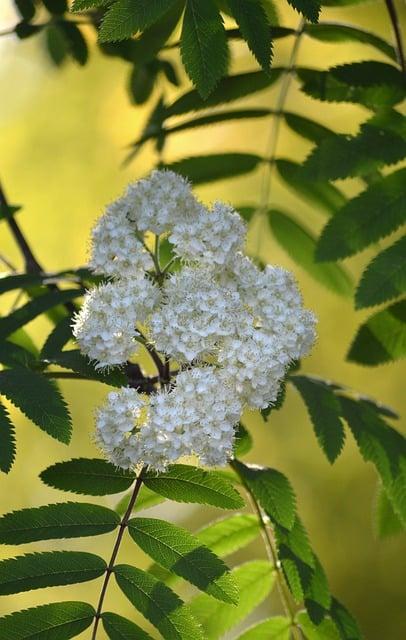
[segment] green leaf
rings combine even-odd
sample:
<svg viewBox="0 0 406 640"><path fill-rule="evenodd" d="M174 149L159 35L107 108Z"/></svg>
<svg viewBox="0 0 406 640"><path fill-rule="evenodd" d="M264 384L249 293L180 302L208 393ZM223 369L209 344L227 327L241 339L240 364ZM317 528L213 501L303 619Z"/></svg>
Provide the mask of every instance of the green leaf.
<svg viewBox="0 0 406 640"><path fill-rule="evenodd" d="M340 633L341 640L362 640L362 635L355 620L348 611L337 599L333 598L330 614Z"/></svg>
<svg viewBox="0 0 406 640"><path fill-rule="evenodd" d="M70 289L72 290L55 291L49 292L39 296L31 300L21 307L14 311L6 317L0 319L0 339L6 338L12 333L32 320L41 314L61 304L71 301L84 293L84 289Z"/></svg>
<svg viewBox="0 0 406 640"><path fill-rule="evenodd" d="M68 601L64 602L47 604L13 613L0 619L0 637L9 640L68 640L78 635L90 626L95 616L95 611L92 606L81 602Z"/></svg>
<svg viewBox="0 0 406 640"><path fill-rule="evenodd" d="M7 595L47 587L81 583L100 577L105 571L107 566L104 560L93 554L74 551L54 551L52 552L34 553L0 561L0 595Z"/></svg>
<svg viewBox="0 0 406 640"><path fill-rule="evenodd" d="M302 89L307 95L320 100L330 102L341 102L360 103L371 109L391 106L400 102L404 99L404 88L402 84L400 72L395 67L377 62L378 68L371 68L369 62L337 66L327 71L321 71L313 69L300 68L296 70L299 79L303 82ZM379 76L379 65L395 70L388 75L387 83ZM365 75L362 82L361 75ZM380 75L385 76L385 72Z"/></svg>
<svg viewBox="0 0 406 640"><path fill-rule="evenodd" d="M315 624L319 624L323 620L331 605L331 596L327 579L324 570L316 556L314 556L314 569L312 572L309 583L305 590L305 605L311 619Z"/></svg>
<svg viewBox="0 0 406 640"><path fill-rule="evenodd" d="M122 469L102 459L93 459L80 458L58 463L44 470L40 475L41 480L49 486L65 491L69 491L80 494L101 496L113 494L121 492L129 488L133 483L135 479L135 474L128 470Z"/></svg>
<svg viewBox="0 0 406 640"><path fill-rule="evenodd" d="M257 538L261 530L258 518L252 514L237 514L214 522L195 533L198 539L220 557L225 557L244 547Z"/></svg>
<svg viewBox="0 0 406 640"><path fill-rule="evenodd" d="M88 48L86 40L78 26L72 22L67 20L58 22L58 26L62 33L66 41L69 52L72 58L81 66L85 65L88 59Z"/></svg>
<svg viewBox="0 0 406 640"><path fill-rule="evenodd" d="M281 74L281 70L273 68L269 75L263 71L249 72L238 74L230 75L221 80L217 87L204 101L196 90L192 90L181 96L171 105L167 109L167 117L184 114L190 112L217 106L229 103L257 92L266 89L277 81Z"/></svg>
<svg viewBox="0 0 406 640"><path fill-rule="evenodd" d="M207 98L216 86L221 78L227 72L228 58L228 52L227 39L222 17L212 0L186 0L186 5L181 34L180 49L182 60L188 75L196 87L203 99Z"/></svg>
<svg viewBox="0 0 406 640"><path fill-rule="evenodd" d="M69 502L48 505L35 508L28 508L6 514L0 518L0 543L15 545L33 541L53 539L83 537L103 534L114 530L120 524L120 518L115 512L102 506L85 503L78 503Z"/></svg>
<svg viewBox="0 0 406 640"><path fill-rule="evenodd" d="M306 531L299 517L296 515L293 526L290 530L280 526L276 522L275 529L276 540L280 551L283 546L284 547L297 558L313 570L315 567L315 558L308 539Z"/></svg>
<svg viewBox="0 0 406 640"><path fill-rule="evenodd" d="M132 512L136 512L153 507L165 501L165 498L159 495L147 487L143 484L139 493L135 504ZM115 510L119 515L123 515L126 511L129 505L129 502L131 498L131 492L122 498L116 506Z"/></svg>
<svg viewBox="0 0 406 640"><path fill-rule="evenodd" d="M117 0L107 11L103 19L99 34L99 38L100 42L117 42L131 37L136 32L143 31L159 20L171 7L177 0Z"/></svg>
<svg viewBox="0 0 406 640"><path fill-rule="evenodd" d="M169 467L167 471L159 474L148 472L143 475L143 482L151 490L165 497L178 502L206 504L225 509L236 509L244 507L244 502L239 494L234 488L230 482L215 472L211 472L188 465L177 464Z"/></svg>
<svg viewBox="0 0 406 640"><path fill-rule="evenodd" d="M129 94L134 104L144 104L150 97L154 88L159 69L157 64L154 61L143 65L135 65L132 70L129 81Z"/></svg>
<svg viewBox="0 0 406 640"><path fill-rule="evenodd" d="M75 349L60 352L49 357L43 360L47 365L51 364L59 366L63 368L71 370L89 379L96 380L105 384L118 387L125 386L128 382L126 375L119 367L112 368L106 371L97 371L88 358L81 354L80 350Z"/></svg>
<svg viewBox="0 0 406 640"><path fill-rule="evenodd" d="M350 201L330 220L324 229L318 243L316 254L316 258L321 261L338 260L354 254L396 230L400 225L406 221L406 167L384 177L368 186L366 190Z"/></svg>
<svg viewBox="0 0 406 640"><path fill-rule="evenodd" d="M13 465L16 453L15 430L9 416L8 412L2 403L0 403L0 470L7 474Z"/></svg>
<svg viewBox="0 0 406 640"><path fill-rule="evenodd" d="M313 624L309 616L305 611L302 611L297 614L296 618L299 625L305 636L306 640L340 640L340 636L334 622L330 619L326 618L318 625Z"/></svg>
<svg viewBox="0 0 406 640"><path fill-rule="evenodd" d="M268 18L260 0L228 0L228 5L239 27L241 34L258 62L265 71L269 70L271 62L272 50L272 44Z"/></svg>
<svg viewBox="0 0 406 640"><path fill-rule="evenodd" d="M214 154L202 156L191 157L168 164L161 167L179 173L187 178L195 185L234 177L246 174L254 170L263 160L260 156L252 154L242 153L225 153L223 154Z"/></svg>
<svg viewBox="0 0 406 640"><path fill-rule="evenodd" d="M287 529L291 529L295 523L296 505L295 495L292 488L288 480L282 473L270 468L244 464L235 459L233 465L237 472L243 480L244 483L253 494L263 509L272 521L280 524Z"/></svg>
<svg viewBox="0 0 406 640"><path fill-rule="evenodd" d="M70 442L72 428L70 416L67 406L55 384L41 374L23 368L0 371L0 393L5 396L33 422L52 437L66 444Z"/></svg>
<svg viewBox="0 0 406 640"><path fill-rule="evenodd" d="M14 0L14 3L21 17L25 20L30 21L34 17L36 9L33 0Z"/></svg>
<svg viewBox="0 0 406 640"><path fill-rule="evenodd" d="M239 636L237 640L289 640L291 636L290 635L291 623L289 619L281 616L275 616L259 623L251 627Z"/></svg>
<svg viewBox="0 0 406 640"><path fill-rule="evenodd" d="M303 174L304 178L321 181L368 175L383 166L396 163L406 157L406 137L401 136L391 128L390 123L386 126L382 119L378 127L375 118L363 124L360 132L355 136L339 135L327 137L311 152L303 166Z"/></svg>
<svg viewBox="0 0 406 640"><path fill-rule="evenodd" d="M68 0L42 0L43 3L48 11L53 15L61 15L68 10Z"/></svg>
<svg viewBox="0 0 406 640"><path fill-rule="evenodd" d="M80 11L85 10L90 8L107 6L113 0L74 0L72 7L72 11Z"/></svg>
<svg viewBox="0 0 406 640"><path fill-rule="evenodd" d="M312 22L317 23L319 17L320 9L320 3L316 0L288 0L289 4L306 18Z"/></svg>
<svg viewBox="0 0 406 640"><path fill-rule="evenodd" d="M58 23L51 23L47 25L44 33L47 52L53 64L57 67L59 67L66 61L69 49L67 40L63 31Z"/></svg>
<svg viewBox="0 0 406 640"><path fill-rule="evenodd" d="M269 211L269 224L276 239L285 251L289 254L296 264L300 266L319 282L334 292L344 297L351 297L353 289L349 275L338 265L320 265L315 262L316 238L311 233L292 218L282 211L273 209Z"/></svg>
<svg viewBox="0 0 406 640"><path fill-rule="evenodd" d="M13 206L14 205L5 205L4 203L0 203L0 221L2 220L6 220L10 218L11 218L22 209L22 207L17 205Z"/></svg>
<svg viewBox="0 0 406 640"><path fill-rule="evenodd" d="M0 294L16 289L27 289L33 286L44 284L45 279L43 274L29 274L25 273L23 274L9 275L7 273L0 275Z"/></svg>
<svg viewBox="0 0 406 640"><path fill-rule="evenodd" d="M248 119L253 119L266 117L273 113L273 111L269 109L246 109L242 110L234 110L210 114L184 122L167 129L163 130L166 136L169 135L186 130L223 122L229 122L233 120Z"/></svg>
<svg viewBox="0 0 406 640"><path fill-rule="evenodd" d="M406 262L404 258L406 254L406 235L399 239L399 240L376 256L369 264L363 274L355 295L355 304L357 309L377 305L397 297L406 291Z"/></svg>
<svg viewBox="0 0 406 640"><path fill-rule="evenodd" d="M341 406L339 401L329 386L321 380L307 376L291 376L290 380L300 393L307 407L314 429L317 439L322 449L330 462L333 463L340 453L344 444L345 436L343 425L340 419Z"/></svg>
<svg viewBox="0 0 406 640"><path fill-rule="evenodd" d="M241 457L248 453L252 448L253 444L253 440L251 435L244 425L240 422L237 427L235 436L234 453L235 457Z"/></svg>
<svg viewBox="0 0 406 640"><path fill-rule="evenodd" d="M235 606L217 601L206 594L201 594L191 601L190 608L195 617L201 622L206 636L208 640L216 640L222 637L226 632L248 616L269 594L274 584L275 574L271 565L265 561L256 560L249 562L238 567L231 572L240 592L239 604Z"/></svg>
<svg viewBox="0 0 406 640"><path fill-rule="evenodd" d="M109 639L110 640L152 640L151 636L133 622L117 614L107 612L102 614L102 620L104 629Z"/></svg>
<svg viewBox="0 0 406 640"><path fill-rule="evenodd" d="M375 466L382 480L384 486L396 512L406 524L406 438L400 433L388 425L382 418L369 404L342 396L340 400L343 416L347 422L354 436L361 454L365 461L371 461Z"/></svg>
<svg viewBox="0 0 406 640"><path fill-rule="evenodd" d="M335 43L344 42L360 42L372 46L386 55L396 62L397 59L395 49L389 42L369 31L347 24L322 22L318 24L306 24L304 28L304 33L311 38L325 42L331 42Z"/></svg>
<svg viewBox="0 0 406 640"><path fill-rule="evenodd" d="M118 565L113 569L117 584L136 609L158 629L164 638L169 638L173 640L204 640L200 627L191 614L189 609L177 595L168 587L146 572L128 565Z"/></svg>
<svg viewBox="0 0 406 640"><path fill-rule="evenodd" d="M60 354L64 346L73 338L72 333L72 319L70 316L66 316L56 325L48 336L41 350L41 359L49 359Z"/></svg>
<svg viewBox="0 0 406 640"><path fill-rule="evenodd" d="M329 136L336 136L335 132L315 121L295 113L285 112L283 115L285 121L288 127L296 133L306 139L317 144Z"/></svg>
<svg viewBox="0 0 406 640"><path fill-rule="evenodd" d="M379 538L383 539L399 533L403 531L405 527L393 508L393 506L385 490L382 486L379 486L376 501L374 517L376 530Z"/></svg>
<svg viewBox="0 0 406 640"><path fill-rule="evenodd" d="M311 181L303 172L303 165L284 159L276 159L275 163L278 173L286 185L291 189L296 192L306 200L315 205L329 215L335 214L346 203L347 199L338 188L330 184L322 178L319 181L314 174Z"/></svg>
<svg viewBox="0 0 406 640"><path fill-rule="evenodd" d="M225 565L211 550L206 547L194 536L184 529L162 520L151 518L132 518L129 523L129 532L134 541L158 564L186 580L212 596L222 601L235 604L238 600L238 593Z"/></svg>
<svg viewBox="0 0 406 640"><path fill-rule="evenodd" d="M350 361L369 366L374 366L396 360L404 357L406 353L406 301L399 301L378 312L369 318L359 329L352 343L346 358Z"/></svg>

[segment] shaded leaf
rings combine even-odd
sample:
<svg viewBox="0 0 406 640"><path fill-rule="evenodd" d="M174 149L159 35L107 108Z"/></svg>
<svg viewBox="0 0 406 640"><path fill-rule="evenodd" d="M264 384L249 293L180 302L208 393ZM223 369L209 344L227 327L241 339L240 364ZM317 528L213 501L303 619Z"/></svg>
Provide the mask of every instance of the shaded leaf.
<svg viewBox="0 0 406 640"><path fill-rule="evenodd" d="M55 356L59 355L65 345L73 338L72 333L72 319L70 316L66 316L56 325L48 336L41 350L41 359L50 359Z"/></svg>
<svg viewBox="0 0 406 640"><path fill-rule="evenodd" d="M260 156L246 153L226 153L222 154L215 154L200 156L186 158L161 167L179 173L187 178L195 185L238 176L246 174L254 170L263 160Z"/></svg>
<svg viewBox="0 0 406 640"><path fill-rule="evenodd" d="M364 323L360 327L352 343L347 356L348 360L356 363L370 366L374 366L396 360L404 357L406 353L406 301L399 301L378 312L372 316Z"/></svg>
<svg viewBox="0 0 406 640"><path fill-rule="evenodd" d="M40 428L54 438L66 444L70 442L72 428L70 415L66 404L56 385L41 374L25 369L8 369L0 372L0 393L6 397Z"/></svg>
<svg viewBox="0 0 406 640"><path fill-rule="evenodd" d="M128 379L120 367L114 367L105 371L96 370L88 358L80 353L79 349L63 351L43 360L48 364L53 364L73 371L89 379L92 379L113 386L119 387L128 384Z"/></svg>
<svg viewBox="0 0 406 640"><path fill-rule="evenodd" d="M385 490L382 486L379 486L377 494L374 517L376 530L379 538L383 539L397 534L403 531L405 527L395 512L392 504Z"/></svg>
<svg viewBox="0 0 406 640"><path fill-rule="evenodd" d="M285 121L288 127L296 133L304 138L313 142L318 143L328 137L336 135L334 131L315 121L295 113L285 112L283 115Z"/></svg>
<svg viewBox="0 0 406 640"><path fill-rule="evenodd" d="M280 176L286 185L305 199L317 206L329 215L335 214L346 203L347 199L339 189L326 181L324 178L318 179L316 174L313 175L311 180L303 171L303 165L284 159L278 159L274 162ZM328 140L332 139L329 136Z"/></svg>
<svg viewBox="0 0 406 640"><path fill-rule="evenodd" d="M180 51L183 63L189 77L193 82L202 98L206 98L214 89L222 76L226 73L228 61L228 51L227 40L222 17L215 4L210 0L186 0L186 6L183 21L180 45Z"/></svg>
<svg viewBox="0 0 406 640"><path fill-rule="evenodd" d="M260 0L228 0L228 5L239 27L241 33L258 62L265 71L269 71L272 53L272 43L270 30L267 15Z"/></svg>
<svg viewBox="0 0 406 640"><path fill-rule="evenodd" d="M348 611L337 599L333 598L330 614L338 629L342 640L362 640L362 635L355 620Z"/></svg>
<svg viewBox="0 0 406 640"><path fill-rule="evenodd" d="M395 49L391 44L382 38L371 32L348 24L323 22L318 24L306 24L303 31L310 37L325 42L360 42L372 46L386 55L396 62L397 59Z"/></svg>
<svg viewBox="0 0 406 640"><path fill-rule="evenodd" d="M108 495L121 492L129 488L133 483L135 479L135 474L131 471L120 468L102 459L95 459L80 458L54 464L41 472L40 477L43 482L49 486L65 491L69 491L80 494L91 495Z"/></svg>
<svg viewBox="0 0 406 640"><path fill-rule="evenodd" d="M48 505L35 508L28 508L6 514L0 518L0 543L16 545L39 540L82 537L97 535L112 531L119 525L120 519L115 512L102 506L85 503L78 503L68 502Z"/></svg>
<svg viewBox="0 0 406 640"><path fill-rule="evenodd" d="M297 621L305 636L306 640L340 640L340 636L334 623L331 619L325 618L319 625L315 625L311 620L309 616L305 611L300 611L296 617Z"/></svg>
<svg viewBox="0 0 406 640"><path fill-rule="evenodd" d="M295 220L281 211L273 209L269 211L269 223L275 237L278 242L298 265L304 269L314 278L322 284L334 292L345 297L351 296L353 289L349 275L340 266L335 264L329 265L320 265L315 262L316 239L312 236L310 232L302 226Z"/></svg>
<svg viewBox="0 0 406 640"><path fill-rule="evenodd" d="M295 495L292 488L287 478L280 472L270 468L244 464L235 459L233 466L255 498L272 521L280 524L287 529L291 529L295 523L296 505Z"/></svg>
<svg viewBox="0 0 406 640"><path fill-rule="evenodd" d="M394 231L406 220L406 169L402 168L388 175L373 183L359 195L348 202L328 223L324 229L319 240L316 253L316 258L321 261L338 260L354 254L362 250L374 242Z"/></svg>
<svg viewBox="0 0 406 640"><path fill-rule="evenodd" d="M10 640L68 640L78 635L90 626L95 616L94 608L90 605L80 602L68 601L66 602L47 604L17 612L0 618L0 637Z"/></svg>
<svg viewBox="0 0 406 640"><path fill-rule="evenodd" d="M231 572L239 590L240 596L238 605L235 606L217 601L205 594L200 594L190 602L190 608L193 614L201 623L208 640L216 640L222 637L226 632L248 616L267 596L273 587L275 576L273 569L268 562L258 560L249 562L238 567Z"/></svg>
<svg viewBox="0 0 406 640"><path fill-rule="evenodd" d="M340 419L341 406L339 401L328 385L317 379L306 376L291 376L290 380L300 393L307 407L314 429L317 439L322 449L330 462L333 463L340 453L344 444L345 436L343 425Z"/></svg>
<svg viewBox="0 0 406 640"><path fill-rule="evenodd" d="M77 25L70 21L59 21L58 26L66 40L69 52L72 58L81 66L85 65L88 59L88 48L87 43L81 31Z"/></svg>
<svg viewBox="0 0 406 640"><path fill-rule="evenodd" d="M165 497L178 502L208 504L225 509L236 509L244 507L244 502L239 494L234 488L230 482L215 472L211 472L188 465L177 464L169 467L167 471L159 474L148 472L143 475L143 481L148 488Z"/></svg>
<svg viewBox="0 0 406 640"><path fill-rule="evenodd" d="M289 4L306 18L312 22L317 22L319 17L320 9L320 2L317 0L288 0Z"/></svg>
<svg viewBox="0 0 406 640"><path fill-rule="evenodd" d="M103 19L99 34L99 38L101 42L115 42L129 38L136 32L145 30L165 14L176 0L117 0L107 11Z"/></svg>
<svg viewBox="0 0 406 640"><path fill-rule="evenodd" d="M399 239L399 240L376 256L369 264L362 275L362 277L356 292L355 299L356 308L361 308L376 305L387 301L398 296L406 291L406 235Z"/></svg>
<svg viewBox="0 0 406 640"><path fill-rule="evenodd" d="M103 626L109 639L110 640L152 640L151 636L133 622L121 616L114 613L105 612L102 615Z"/></svg>
<svg viewBox="0 0 406 640"><path fill-rule="evenodd" d="M15 432L14 426L10 420L8 412L2 403L0 403L0 470L7 474L13 465L16 453Z"/></svg>
<svg viewBox="0 0 406 640"><path fill-rule="evenodd" d="M191 640L189 639L203 640L203 635L200 627L180 598L168 587L146 572L128 565L117 565L114 569L114 574L119 587L134 606L139 611L158 629L164 638L170 638L174 640Z"/></svg>
<svg viewBox="0 0 406 640"><path fill-rule="evenodd" d="M238 593L225 565L212 551L186 530L165 521L153 518L134 518L129 521L129 533L138 546L161 566L188 581L217 599L234 604L238 601Z"/></svg>
<svg viewBox="0 0 406 640"><path fill-rule="evenodd" d="M275 527L275 534L279 550L282 551L282 547L284 547L293 555L313 570L315 567L315 558L308 539L306 531L299 517L296 515L293 526L290 530L284 528L277 524Z"/></svg>
<svg viewBox="0 0 406 640"><path fill-rule="evenodd" d="M0 561L0 595L7 595L46 587L73 584L89 581L99 577L105 572L107 565L103 559L93 554L75 551L55 551L51 552L34 553Z"/></svg>
<svg viewBox="0 0 406 640"><path fill-rule="evenodd" d="M38 361L33 353L25 348L13 342L7 340L0 343L0 362L8 367L16 367L33 368L38 365Z"/></svg>

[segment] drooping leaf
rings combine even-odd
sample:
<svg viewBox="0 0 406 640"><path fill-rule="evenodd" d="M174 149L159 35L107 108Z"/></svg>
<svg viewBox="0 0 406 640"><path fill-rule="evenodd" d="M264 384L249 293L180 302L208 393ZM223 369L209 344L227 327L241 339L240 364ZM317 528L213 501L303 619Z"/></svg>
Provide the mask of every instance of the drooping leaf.
<svg viewBox="0 0 406 640"><path fill-rule="evenodd" d="M106 612L102 614L103 627L109 639L110 640L152 640L151 636L148 634L135 623L115 613Z"/></svg>
<svg viewBox="0 0 406 640"><path fill-rule="evenodd" d="M166 13L177 0L117 0L107 11L104 17L99 33L99 38L101 42L117 42L131 37L132 35L149 27Z"/></svg>
<svg viewBox="0 0 406 640"><path fill-rule="evenodd" d="M335 598L333 598L330 614L340 633L341 640L362 640L362 636L357 623L353 617L343 605Z"/></svg>
<svg viewBox="0 0 406 640"><path fill-rule="evenodd" d="M232 575L238 587L240 595L239 604L235 606L217 601L206 594L200 594L190 602L190 607L193 614L201 623L207 640L216 640L222 637L226 632L248 616L267 596L273 587L275 576L272 566L266 561L255 560L242 565L232 571Z"/></svg>
<svg viewBox="0 0 406 640"><path fill-rule="evenodd" d="M43 284L46 282L43 274L30 274L26 273L22 274L14 274L10 275L6 274L0 276L0 294L17 289L25 289Z"/></svg>
<svg viewBox="0 0 406 640"><path fill-rule="evenodd" d="M315 624L319 624L322 622L330 608L331 604L331 596L326 575L320 562L316 556L314 556L314 567L308 584L305 589L304 596L304 600L307 611L311 619Z"/></svg>
<svg viewBox="0 0 406 640"><path fill-rule="evenodd" d="M385 490L382 486L379 486L376 498L375 512L374 514L375 526L378 537L382 539L388 537L395 535L403 531L405 527L393 508L392 502L389 499Z"/></svg>
<svg viewBox="0 0 406 640"><path fill-rule="evenodd" d="M350 347L347 357L348 360L356 363L371 366L375 366L405 357L406 351L406 301L399 301L378 312L369 318L366 322L361 325Z"/></svg>
<svg viewBox="0 0 406 640"><path fill-rule="evenodd" d="M177 595L168 587L146 572L128 565L117 565L114 569L114 574L119 587L134 606L139 611L158 629L164 638L170 638L174 640L191 640L189 639L203 640L203 635L200 627L191 614L189 609Z"/></svg>
<svg viewBox="0 0 406 640"><path fill-rule="evenodd" d="M203 99L208 97L227 70L228 58L228 50L226 33L221 15L212 0L186 0L186 6L183 21L180 46L180 50L183 63L188 74Z"/></svg>
<svg viewBox="0 0 406 640"><path fill-rule="evenodd" d="M262 162L262 158L254 154L242 153L226 153L222 154L214 154L202 156L191 157L168 164L161 167L183 175L196 185L246 174L254 170Z"/></svg>
<svg viewBox="0 0 406 640"><path fill-rule="evenodd" d="M55 384L44 376L23 368L0 371L0 393L6 397L16 406L33 422L52 437L66 444L70 442L72 428L70 415L67 406Z"/></svg>
<svg viewBox="0 0 406 640"><path fill-rule="evenodd" d="M369 264L363 274L355 295L355 299L356 309L373 306L390 300L397 297L406 291L406 236L402 236L399 240L376 256Z"/></svg>
<svg viewBox="0 0 406 640"><path fill-rule="evenodd" d="M273 522L277 522L287 529L291 529L295 523L296 505L295 495L287 478L277 470L266 467L261 467L244 464L236 459L233 464L237 472L243 479L244 483L253 494L263 509Z"/></svg>
<svg viewBox="0 0 406 640"><path fill-rule="evenodd" d="M324 22L317 24L306 24L304 28L304 33L311 38L325 42L339 43L342 42L357 42L369 45L380 51L395 61L397 60L396 53L394 47L388 42L374 33L351 25L340 23L335 23Z"/></svg>
<svg viewBox="0 0 406 640"><path fill-rule="evenodd" d="M107 565L103 559L93 554L75 551L51 551L53 552L34 553L0 561L0 595L7 595L46 587L73 584L89 581L99 577L105 572Z"/></svg>
<svg viewBox="0 0 406 640"><path fill-rule="evenodd" d="M317 23L320 11L320 2L317 0L288 0L289 4L306 18L312 22Z"/></svg>
<svg viewBox="0 0 406 640"><path fill-rule="evenodd" d="M305 636L306 640L340 640L340 636L334 623L330 618L325 618L319 625L315 625L311 620L309 616L305 611L302 611L297 614L296 618L299 625Z"/></svg>
<svg viewBox="0 0 406 640"><path fill-rule="evenodd" d="M248 453L251 449L253 444L253 440L250 433L240 421L237 427L235 436L234 453L235 457L241 457Z"/></svg>
<svg viewBox="0 0 406 640"><path fill-rule="evenodd" d="M49 467L40 473L40 478L44 483L57 489L87 495L108 495L118 493L124 491L130 487L135 479L135 474L131 471L120 468L102 459L96 459L78 458L63 462L57 463Z"/></svg>
<svg viewBox="0 0 406 640"><path fill-rule="evenodd" d="M58 23L51 23L47 25L44 33L46 50L53 64L57 67L61 67L67 59L69 50L68 43L64 33L63 32Z"/></svg>
<svg viewBox="0 0 406 640"><path fill-rule="evenodd" d="M252 514L236 514L213 523L201 529L196 533L196 537L204 544L220 557L225 557L244 547L257 538L261 530L258 518Z"/></svg>
<svg viewBox="0 0 406 640"><path fill-rule="evenodd" d="M258 62L265 71L269 71L272 53L272 45L271 36L268 19L261 0L228 0L228 4L235 19L239 27L241 33Z"/></svg>
<svg viewBox="0 0 406 640"><path fill-rule="evenodd" d="M41 350L41 359L49 359L61 353L63 348L72 338L72 319L70 316L66 316L56 325L48 336Z"/></svg>
<svg viewBox="0 0 406 640"><path fill-rule="evenodd" d="M13 464L16 454L15 431L14 426L10 420L8 412L2 403L0 403L0 470L5 473L9 472Z"/></svg>
<svg viewBox="0 0 406 640"><path fill-rule="evenodd" d="M353 434L361 454L365 461L373 462L382 480L383 485L390 499L397 514L406 524L406 438L399 432L388 425L379 414L366 403L342 396L340 400L343 415Z"/></svg>
<svg viewBox="0 0 406 640"><path fill-rule="evenodd" d="M329 215L335 214L346 203L347 199L339 189L322 178L318 181L316 175L313 176L311 181L303 172L303 166L289 160L283 159L277 159L275 163L278 173L286 185L306 200L315 205Z"/></svg>
<svg viewBox="0 0 406 640"><path fill-rule="evenodd" d="M295 113L285 112L283 115L285 121L288 127L296 133L306 139L317 144L326 138L336 135L334 131L315 121Z"/></svg>
<svg viewBox="0 0 406 640"><path fill-rule="evenodd" d="M192 90L181 96L171 105L167 109L167 117L172 116L185 114L189 112L208 108L218 106L229 103L267 88L277 81L281 74L281 70L273 68L270 74L267 74L262 71L250 72L231 75L222 79L216 89L204 101L196 90Z"/></svg>
<svg viewBox="0 0 406 640"><path fill-rule="evenodd" d="M345 434L343 425L340 419L341 406L339 401L329 386L322 381L308 376L296 376L290 376L290 380L300 393L307 407L314 429L317 439L322 449L330 462L333 463L340 453L344 444L345 438Z"/></svg>
<svg viewBox="0 0 406 640"><path fill-rule="evenodd" d="M112 531L119 525L120 519L115 512L102 506L85 503L78 503L68 502L48 505L35 508L28 508L6 514L0 518L0 543L16 545L39 540L82 537L97 535Z"/></svg>
<svg viewBox="0 0 406 640"><path fill-rule="evenodd" d="M289 640L290 634L291 623L289 619L281 616L275 616L252 626L236 639L239 640Z"/></svg>
<svg viewBox="0 0 406 640"><path fill-rule="evenodd" d="M165 501L165 498L151 490L143 484L137 497L137 499L132 512L138 512L152 507L160 504ZM129 505L131 497L131 493L124 496L119 502L116 507L115 510L119 515L123 515L126 511Z"/></svg>
<svg viewBox="0 0 406 640"><path fill-rule="evenodd" d="M61 15L68 10L68 0L42 0L43 3L47 10L53 15Z"/></svg>
<svg viewBox="0 0 406 640"><path fill-rule="evenodd" d="M273 209L269 211L269 223L275 237L278 242L298 265L304 269L313 277L322 284L334 292L341 296L348 297L352 295L353 289L350 278L346 271L336 264L326 265L320 265L315 262L316 240L314 236L298 222L282 211Z"/></svg>
<svg viewBox="0 0 406 640"><path fill-rule="evenodd" d="M13 342L7 340L0 342L0 362L7 367L14 368L22 367L27 368L33 368L38 365L38 361L32 352Z"/></svg>
<svg viewBox="0 0 406 640"><path fill-rule="evenodd" d="M188 581L217 599L234 604L238 601L238 592L229 574L226 566L212 551L186 530L165 521L153 518L132 518L129 523L129 532L134 541L158 564Z"/></svg>
<svg viewBox="0 0 406 640"><path fill-rule="evenodd" d="M198 118L197 117L164 130L166 136L193 128L197 128L203 126L225 122L230 122L234 120L263 118L269 116L273 111L269 109L245 109L243 110L235 110L209 114ZM150 136L153 137L154 133Z"/></svg>
<svg viewBox="0 0 406 640"><path fill-rule="evenodd" d="M315 565L315 558L305 529L299 517L296 515L294 522L293 527L289 530L277 524L275 526L275 533L279 551L284 547L292 554L311 569L314 569Z"/></svg>
<svg viewBox="0 0 406 640"><path fill-rule="evenodd" d="M25 20L30 21L34 17L36 9L35 7L34 0L14 0L14 3L21 17Z"/></svg>
<svg viewBox="0 0 406 640"><path fill-rule="evenodd" d="M211 472L188 465L177 464L171 466L167 471L159 474L148 472L143 475L143 481L149 489L165 497L178 502L208 504L225 509L236 509L244 507L244 501L229 481L215 472Z"/></svg>
<svg viewBox="0 0 406 640"><path fill-rule="evenodd" d="M64 602L47 604L17 612L0 618L0 637L9 640L68 640L78 635L90 626L95 616L95 609L90 605L82 602L68 601Z"/></svg>
<svg viewBox="0 0 406 640"><path fill-rule="evenodd" d="M319 240L316 252L316 258L321 261L338 260L354 254L358 252L397 229L406 219L406 169L403 168L383 177L378 181L373 183L359 195L348 202L328 223L324 229Z"/></svg>
<svg viewBox="0 0 406 640"><path fill-rule="evenodd" d="M65 38L68 50L72 58L81 66L85 65L88 59L88 48L86 40L78 26L71 21L63 20L58 22L58 26Z"/></svg>

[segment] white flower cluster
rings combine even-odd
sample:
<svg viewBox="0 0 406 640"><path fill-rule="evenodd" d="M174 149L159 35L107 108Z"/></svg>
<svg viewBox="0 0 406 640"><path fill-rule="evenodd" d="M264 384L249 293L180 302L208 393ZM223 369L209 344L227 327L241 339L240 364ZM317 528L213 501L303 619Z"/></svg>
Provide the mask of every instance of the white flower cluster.
<svg viewBox="0 0 406 640"><path fill-rule="evenodd" d="M154 171L150 177L130 185L124 195L110 206L93 231L91 268L112 277L112 281L90 291L75 321L74 332L81 350L102 367L122 364L135 355L137 331L142 324L151 349L181 368L179 373L149 396L127 387L109 394L107 403L97 414L97 442L111 461L124 468L144 464L160 471L183 456L195 455L208 466L225 465L232 452L235 427L245 406L262 409L275 401L282 381L291 362L307 354L315 339L315 317L303 307L301 296L291 274L279 267L267 266L263 272L242 253L246 225L230 206L217 202L209 209L196 200L186 180L170 171ZM154 274L157 254L148 251L146 232L167 238L183 264L179 271Z"/></svg>

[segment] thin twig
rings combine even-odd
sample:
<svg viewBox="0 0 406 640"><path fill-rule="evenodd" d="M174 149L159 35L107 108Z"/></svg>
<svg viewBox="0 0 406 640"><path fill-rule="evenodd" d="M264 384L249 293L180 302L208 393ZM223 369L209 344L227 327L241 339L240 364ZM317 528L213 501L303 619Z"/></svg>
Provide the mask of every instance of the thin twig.
<svg viewBox="0 0 406 640"><path fill-rule="evenodd" d="M99 624L102 614L103 605L111 575L113 572L116 559L119 551L123 536L135 504L143 482L142 477L143 472L147 469L143 467L136 480L129 504L120 524L119 530L109 563L106 571L105 576L100 594L95 616L95 620L91 640L95 640Z"/></svg>
<svg viewBox="0 0 406 640"><path fill-rule="evenodd" d="M406 64L405 55L403 47L402 34L399 17L398 16L394 0L385 0L385 2L389 15L391 21L394 34L396 42L396 46L398 61L401 67L403 73L406 77Z"/></svg>

